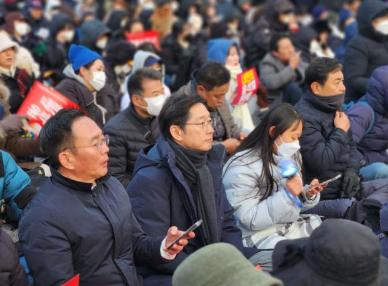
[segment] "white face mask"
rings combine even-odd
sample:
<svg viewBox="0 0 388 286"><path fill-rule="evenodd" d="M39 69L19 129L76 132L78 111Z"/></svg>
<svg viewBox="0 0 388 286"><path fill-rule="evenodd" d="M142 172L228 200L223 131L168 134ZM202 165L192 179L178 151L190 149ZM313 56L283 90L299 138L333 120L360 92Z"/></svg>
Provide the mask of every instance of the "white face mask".
<svg viewBox="0 0 388 286"><path fill-rule="evenodd" d="M14 28L16 33L21 36L27 35L31 30L30 26L27 23L23 22L15 22Z"/></svg>
<svg viewBox="0 0 388 286"><path fill-rule="evenodd" d="M282 142L277 148L277 152L279 157L286 158L290 158L297 153L300 149L299 139L291 142Z"/></svg>
<svg viewBox="0 0 388 286"><path fill-rule="evenodd" d="M64 32L64 35L65 41L69 43L72 42L73 39L75 34L74 30L68 30Z"/></svg>
<svg viewBox="0 0 388 286"><path fill-rule="evenodd" d="M93 74L93 79L89 82L96 91L100 91L105 85L106 81L106 76L105 72L101 71L94 71Z"/></svg>
<svg viewBox="0 0 388 286"><path fill-rule="evenodd" d="M154 116L158 116L166 100L166 96L163 94L150 98L144 98L147 104L146 110L149 114Z"/></svg>
<svg viewBox="0 0 388 286"><path fill-rule="evenodd" d="M102 37L104 38L101 38L97 41L96 46L100 49L102 50L106 48L104 47L106 47L108 42L108 38L106 37Z"/></svg>
<svg viewBox="0 0 388 286"><path fill-rule="evenodd" d="M123 65L119 65L114 68L114 70L117 76L125 76L130 73L131 69L131 66L127 65L129 64L125 64Z"/></svg>
<svg viewBox="0 0 388 286"><path fill-rule="evenodd" d="M388 20L384 20L380 22L375 26L375 30L380 33L384 35L388 35Z"/></svg>

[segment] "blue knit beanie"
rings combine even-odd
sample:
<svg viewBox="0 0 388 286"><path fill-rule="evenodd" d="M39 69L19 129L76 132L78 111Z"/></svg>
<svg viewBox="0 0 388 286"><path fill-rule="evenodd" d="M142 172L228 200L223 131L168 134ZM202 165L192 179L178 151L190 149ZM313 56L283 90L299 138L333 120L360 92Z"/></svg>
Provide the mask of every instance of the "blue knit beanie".
<svg viewBox="0 0 388 286"><path fill-rule="evenodd" d="M84 46L80 45L72 44L69 50L68 54L69 62L70 62L72 66L74 71L78 71L81 67L86 65L98 59L101 59L101 56L96 52Z"/></svg>

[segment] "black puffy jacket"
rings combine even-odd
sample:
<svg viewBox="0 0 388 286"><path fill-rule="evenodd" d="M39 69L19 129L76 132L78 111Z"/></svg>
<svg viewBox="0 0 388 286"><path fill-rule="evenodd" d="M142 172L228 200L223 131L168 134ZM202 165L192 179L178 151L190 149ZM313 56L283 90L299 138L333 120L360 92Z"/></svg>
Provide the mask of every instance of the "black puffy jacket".
<svg viewBox="0 0 388 286"><path fill-rule="evenodd" d="M110 174L114 176L126 187L131 179L134 166L138 156L139 151L147 146L155 143L160 133L156 117L146 118L142 118L137 114L132 105L129 106L129 107L115 116L108 122L104 128L104 133L109 135L109 168Z"/></svg>

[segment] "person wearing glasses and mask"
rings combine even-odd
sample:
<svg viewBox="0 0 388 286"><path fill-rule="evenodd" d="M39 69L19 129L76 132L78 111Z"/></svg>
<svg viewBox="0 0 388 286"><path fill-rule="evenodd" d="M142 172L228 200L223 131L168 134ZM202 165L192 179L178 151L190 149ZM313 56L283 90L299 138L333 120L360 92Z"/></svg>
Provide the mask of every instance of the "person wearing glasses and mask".
<svg viewBox="0 0 388 286"><path fill-rule="evenodd" d="M80 285L132 285L137 286L141 285L137 275L135 265L149 263L156 267L173 259L195 235L190 233L167 249L182 233L175 227L171 227L158 237L150 237L145 234L134 216L129 198L121 184L113 177L108 174L108 139L93 120L80 111L72 109L64 109L49 119L41 131L39 138L43 152L48 156L52 169L52 176L43 182L38 192L23 213L19 226L19 236L21 245L36 285L60 285L80 273Z"/></svg>
<svg viewBox="0 0 388 286"><path fill-rule="evenodd" d="M58 91L80 106L84 110L86 111L91 118L97 122L99 126L103 126L107 120L106 115L107 109L98 103L97 96L102 97L104 96L98 93L106 86L106 77L104 65L100 55L84 46L72 44L70 47L68 54L69 63L64 70L65 78L56 86L56 90Z"/></svg>
<svg viewBox="0 0 388 286"><path fill-rule="evenodd" d="M109 167L110 173L114 176L126 187L131 179L134 167L139 151L148 145L154 144L159 136L159 127L156 118L159 114L167 97L163 86L162 77L162 73L151 68L140 68L130 78L128 82L128 90L130 90L130 105L125 109L111 119L104 128L104 132L110 136L111 140L109 158L110 156Z"/></svg>
<svg viewBox="0 0 388 286"><path fill-rule="evenodd" d="M145 285L171 285L172 274L181 262L192 253L203 246L218 242L226 242L235 246L248 257L256 253L255 249L243 248L241 232L237 227L233 214L233 210L227 200L221 178L223 161L226 154L224 146L220 144L213 145L213 134L212 119L203 99L198 96L181 96L173 95L167 100L160 113L158 119L161 137L155 145L146 148L141 151L136 162L132 179L127 188L136 217L145 232L152 236L159 236L167 231L169 224L177 225L179 228L186 229L202 218L202 225L196 231L197 237L192 240L184 251L176 257L175 261L166 263L157 267L141 267L138 272L143 275Z"/></svg>

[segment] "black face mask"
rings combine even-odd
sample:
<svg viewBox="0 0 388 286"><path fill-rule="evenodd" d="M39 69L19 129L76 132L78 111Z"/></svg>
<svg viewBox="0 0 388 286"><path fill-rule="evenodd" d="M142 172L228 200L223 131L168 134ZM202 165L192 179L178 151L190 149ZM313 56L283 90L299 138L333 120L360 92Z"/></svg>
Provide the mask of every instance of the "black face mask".
<svg viewBox="0 0 388 286"><path fill-rule="evenodd" d="M336 110L341 110L344 102L344 98L345 98L344 94L337 94L339 95L327 96L321 96L315 95L317 99L323 103L328 107L331 109Z"/></svg>

